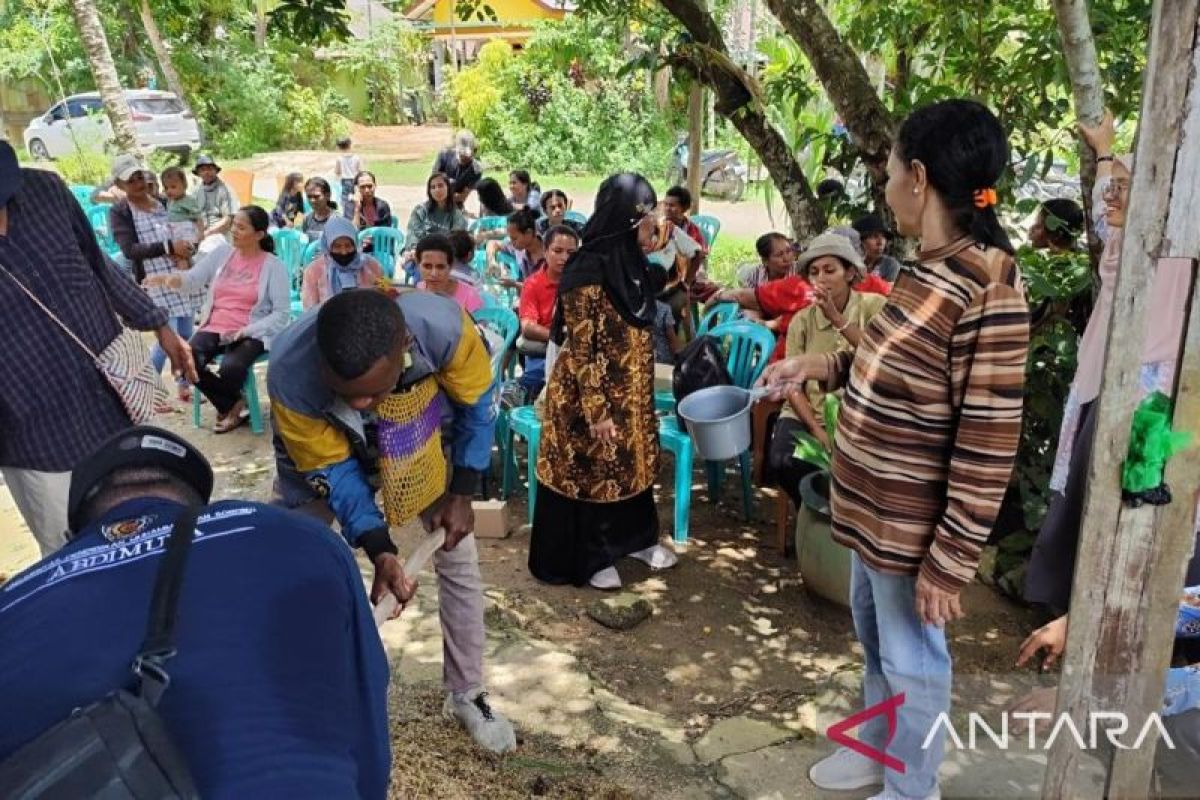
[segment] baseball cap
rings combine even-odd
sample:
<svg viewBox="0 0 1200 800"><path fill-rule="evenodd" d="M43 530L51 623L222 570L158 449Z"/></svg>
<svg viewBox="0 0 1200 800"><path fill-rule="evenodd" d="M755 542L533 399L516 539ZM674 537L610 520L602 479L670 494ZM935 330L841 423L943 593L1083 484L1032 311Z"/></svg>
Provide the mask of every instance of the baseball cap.
<svg viewBox="0 0 1200 800"><path fill-rule="evenodd" d="M115 157L112 163L112 177L117 180L124 181L130 180L136 173L140 172L147 171L146 167L135 155L124 153Z"/></svg>
<svg viewBox="0 0 1200 800"><path fill-rule="evenodd" d="M167 470L194 489L206 503L210 500L214 481L212 469L204 455L182 437L161 428L142 425L124 430L104 442L89 456L80 461L72 472L68 500L68 520L71 531L78 531L82 522L79 516L83 505L97 493L107 477L119 470L134 467L157 467Z"/></svg>

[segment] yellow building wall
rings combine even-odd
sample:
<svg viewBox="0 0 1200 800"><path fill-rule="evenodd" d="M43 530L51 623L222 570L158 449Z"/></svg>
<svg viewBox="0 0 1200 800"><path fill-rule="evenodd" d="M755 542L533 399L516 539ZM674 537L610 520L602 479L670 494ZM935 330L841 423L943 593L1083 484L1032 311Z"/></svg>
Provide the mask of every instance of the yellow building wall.
<svg viewBox="0 0 1200 800"><path fill-rule="evenodd" d="M543 20L562 20L567 12L561 9L547 7L536 0L487 0L494 12L498 25L527 25L533 22ZM451 20L451 14L455 0L437 0L433 10L432 19L435 29L448 28ZM468 21L456 19L456 24L471 23L479 24L486 21L475 19Z"/></svg>

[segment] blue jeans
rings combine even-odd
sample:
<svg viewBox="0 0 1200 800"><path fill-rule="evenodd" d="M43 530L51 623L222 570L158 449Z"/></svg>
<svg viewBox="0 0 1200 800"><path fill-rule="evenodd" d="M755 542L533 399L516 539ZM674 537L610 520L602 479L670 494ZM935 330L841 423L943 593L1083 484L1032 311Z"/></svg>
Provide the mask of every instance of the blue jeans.
<svg viewBox="0 0 1200 800"><path fill-rule="evenodd" d="M528 356L524 358L523 372L519 382L526 393L527 402L532 403L537 397L544 385L546 380L545 369L546 358L542 356Z"/></svg>
<svg viewBox="0 0 1200 800"><path fill-rule="evenodd" d="M906 699L897 712L898 722L894 737L887 743L887 716L879 715L861 725L857 738L904 763L905 772L885 768L885 789L904 798L925 798L937 788L937 773L944 754L944 726L939 725L926 750L922 747L938 715L950 709L951 661L943 628L921 624L915 612L916 577L881 573L864 564L856 553L852 554L851 605L856 633L865 652L864 702L868 708L902 692Z"/></svg>
<svg viewBox="0 0 1200 800"><path fill-rule="evenodd" d="M192 316L173 316L168 319L168 326L186 341L190 339L193 333L194 323ZM151 350L151 361L156 373L160 374L167 359L166 353L156 341ZM187 383L186 378L177 379L178 384L183 385Z"/></svg>

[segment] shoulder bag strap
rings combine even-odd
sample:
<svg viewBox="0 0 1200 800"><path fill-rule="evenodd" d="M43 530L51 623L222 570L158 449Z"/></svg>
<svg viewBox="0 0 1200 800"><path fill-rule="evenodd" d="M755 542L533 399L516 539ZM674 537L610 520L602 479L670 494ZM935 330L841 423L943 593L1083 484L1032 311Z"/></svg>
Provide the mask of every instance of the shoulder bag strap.
<svg viewBox="0 0 1200 800"><path fill-rule="evenodd" d="M163 668L164 662L176 654L173 640L176 615L186 563L201 507L189 506L180 513L171 530L155 580L145 638L133 665L133 670L141 679L141 693L155 706L171 680Z"/></svg>
<svg viewBox="0 0 1200 800"><path fill-rule="evenodd" d="M21 281L1 264L0 269L6 275L71 339L91 357L94 362L98 356L80 339Z"/></svg>

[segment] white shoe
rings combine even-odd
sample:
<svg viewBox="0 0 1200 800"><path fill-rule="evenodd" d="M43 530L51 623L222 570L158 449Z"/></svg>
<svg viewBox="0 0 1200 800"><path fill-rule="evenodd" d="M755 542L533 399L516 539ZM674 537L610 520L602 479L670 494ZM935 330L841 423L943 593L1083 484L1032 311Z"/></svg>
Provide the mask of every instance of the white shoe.
<svg viewBox="0 0 1200 800"><path fill-rule="evenodd" d="M623 586L620 576L615 567L610 567L599 571L593 575L588 583L594 588L605 590L619 589Z"/></svg>
<svg viewBox="0 0 1200 800"><path fill-rule="evenodd" d="M679 557L671 550L658 543L652 547L631 554L629 556L645 563L653 570L667 569L676 565Z"/></svg>
<svg viewBox="0 0 1200 800"><path fill-rule="evenodd" d="M893 792L885 791L867 798L867 800L904 800L904 797ZM922 800L941 800L940 790L936 788L933 793L927 796Z"/></svg>
<svg viewBox="0 0 1200 800"><path fill-rule="evenodd" d="M819 761L810 768L808 775L813 784L820 789L842 791L858 789L882 783L884 778L883 766L848 748L839 747L834 753Z"/></svg>
<svg viewBox="0 0 1200 800"><path fill-rule="evenodd" d="M510 722L500 713L492 709L486 698L488 694L479 687L460 693L448 693L443 706L443 715L456 718L463 726L479 746L496 753L510 752L516 749L515 732Z"/></svg>

